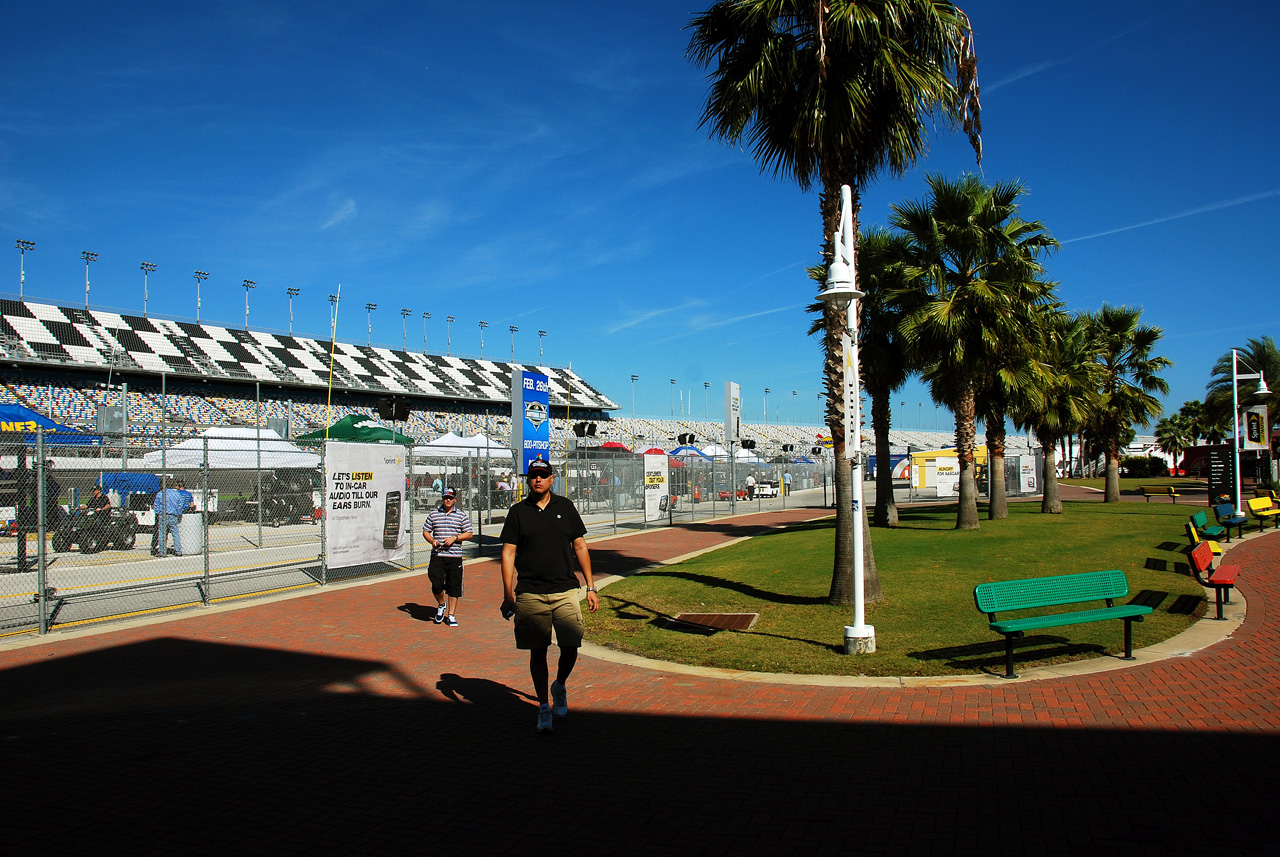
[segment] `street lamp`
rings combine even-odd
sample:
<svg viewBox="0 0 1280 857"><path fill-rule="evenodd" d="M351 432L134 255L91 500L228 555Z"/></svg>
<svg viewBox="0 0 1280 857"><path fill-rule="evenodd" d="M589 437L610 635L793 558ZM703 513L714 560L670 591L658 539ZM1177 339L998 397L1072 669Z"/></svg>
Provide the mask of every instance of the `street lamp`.
<svg viewBox="0 0 1280 857"><path fill-rule="evenodd" d="M423 320L423 354L426 355L427 351L427 326L426 322L431 318L431 312L423 312L422 316Z"/></svg>
<svg viewBox="0 0 1280 857"><path fill-rule="evenodd" d="M144 275L144 318L147 317L147 304L149 295L148 286L148 274L156 270L156 265L148 260L141 263L140 268Z"/></svg>
<svg viewBox="0 0 1280 857"><path fill-rule="evenodd" d="M25 253L26 251L35 249L35 242L24 240L16 240L15 249L20 249L20 288L19 293L20 303L23 299L23 291L25 280Z"/></svg>
<svg viewBox="0 0 1280 857"><path fill-rule="evenodd" d="M704 420L708 418L708 403L710 382L704 381L703 385L704 387Z"/></svg>
<svg viewBox="0 0 1280 857"><path fill-rule="evenodd" d="M478 324L480 331L480 359L483 359L484 351L484 330L489 326L487 321L480 320Z"/></svg>
<svg viewBox="0 0 1280 857"><path fill-rule="evenodd" d="M98 257L97 253L89 251L83 251L80 258L84 259L86 268L85 281L85 309L88 310L89 306L89 294L90 290L89 271L89 266L91 262L97 261Z"/></svg>
<svg viewBox="0 0 1280 857"><path fill-rule="evenodd" d="M327 296L331 306L331 342L336 340L336 320L337 308L340 298L340 294L331 294Z"/></svg>
<svg viewBox="0 0 1280 857"><path fill-rule="evenodd" d="M639 376L635 374L630 375L631 385L632 415L635 416L635 406L634 387L635 383L639 378Z"/></svg>
<svg viewBox="0 0 1280 857"><path fill-rule="evenodd" d="M248 279L243 279L243 285L246 291L245 300L245 330L248 331L249 311L249 290L256 288L256 282Z"/></svg>
<svg viewBox="0 0 1280 857"><path fill-rule="evenodd" d="M1238 381L1258 379L1259 384L1253 395L1261 397L1269 396L1270 393L1261 369L1255 372L1242 374L1238 372L1237 363L1240 362L1237 351L1233 348L1232 355L1233 427L1233 452L1235 503L1236 514L1243 514L1241 497L1240 450L1243 440L1240 435L1239 416L1240 409L1238 391Z"/></svg>
<svg viewBox="0 0 1280 857"><path fill-rule="evenodd" d="M771 391L771 389L765 386L764 391L764 407L763 422L767 427L767 401L768 395Z"/></svg>
<svg viewBox="0 0 1280 857"><path fill-rule="evenodd" d="M514 336L519 330L518 326L510 325L509 329L511 336L511 362L515 364L514 345Z"/></svg>
<svg viewBox="0 0 1280 857"><path fill-rule="evenodd" d="M451 356L451 325L456 320L454 316L449 315L446 317L447 325L447 355Z"/></svg>
<svg viewBox="0 0 1280 857"><path fill-rule="evenodd" d="M548 333L544 330L538 330L537 334L539 338L539 364L542 365L544 361L543 354L543 339Z"/></svg>
<svg viewBox="0 0 1280 857"><path fill-rule="evenodd" d="M300 295L300 289L296 287L289 287L287 290L289 309L289 334L292 338L293 332L293 323L294 319L293 312L293 297Z"/></svg>
<svg viewBox="0 0 1280 857"><path fill-rule="evenodd" d="M794 426L796 422L796 416L795 407L797 392L796 390L792 390L791 392L793 399L793 406L792 425Z"/></svg>
<svg viewBox="0 0 1280 857"><path fill-rule="evenodd" d="M818 294L819 299L830 302L837 310L843 308L846 313L846 328L841 341L844 370L843 396L845 419L845 457L852 459L853 493L853 567L855 602L855 625L845 627L845 654L875 652L874 627L865 624L863 505L859 387L860 383L857 342L858 300L866 295L855 286L856 281L851 190L847 184L841 188L841 215L838 232L834 237L834 252L825 289Z"/></svg>
<svg viewBox="0 0 1280 857"><path fill-rule="evenodd" d="M670 379L670 383L671 385L669 389L670 393L670 402L671 416L674 417L674 387L676 383L676 379Z"/></svg>
<svg viewBox="0 0 1280 857"><path fill-rule="evenodd" d="M200 288L202 282L208 279L209 273L197 270L193 275L197 283L197 293L196 324L200 325L201 297Z"/></svg>
<svg viewBox="0 0 1280 857"><path fill-rule="evenodd" d="M371 312L377 309L377 303L367 302L365 306L367 313L367 343L370 348L371 346Z"/></svg>
<svg viewBox="0 0 1280 857"><path fill-rule="evenodd" d="M407 317L412 314L410 309L403 308L399 311L402 317L402 351L407 351Z"/></svg>

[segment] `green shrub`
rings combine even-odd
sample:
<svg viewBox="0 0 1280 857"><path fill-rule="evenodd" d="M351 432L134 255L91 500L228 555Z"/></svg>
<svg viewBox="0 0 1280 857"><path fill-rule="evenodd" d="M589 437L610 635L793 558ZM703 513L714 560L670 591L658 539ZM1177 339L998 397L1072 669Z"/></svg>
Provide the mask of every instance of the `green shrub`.
<svg viewBox="0 0 1280 857"><path fill-rule="evenodd" d="M1169 465L1164 459L1154 456L1126 456L1121 459L1120 464L1122 475L1138 478L1152 478L1165 477L1169 475Z"/></svg>

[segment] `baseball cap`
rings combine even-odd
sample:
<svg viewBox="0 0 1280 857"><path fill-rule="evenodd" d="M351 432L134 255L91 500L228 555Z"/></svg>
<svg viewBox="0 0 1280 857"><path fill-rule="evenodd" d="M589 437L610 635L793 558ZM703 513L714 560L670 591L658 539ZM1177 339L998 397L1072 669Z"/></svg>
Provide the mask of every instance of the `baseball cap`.
<svg viewBox="0 0 1280 857"><path fill-rule="evenodd" d="M443 498L456 498L456 490L452 487L448 487L443 490L442 495Z"/></svg>
<svg viewBox="0 0 1280 857"><path fill-rule="evenodd" d="M527 475L531 477L534 476L549 476L553 475L553 470L549 462L543 459L535 459L529 463L527 470Z"/></svg>

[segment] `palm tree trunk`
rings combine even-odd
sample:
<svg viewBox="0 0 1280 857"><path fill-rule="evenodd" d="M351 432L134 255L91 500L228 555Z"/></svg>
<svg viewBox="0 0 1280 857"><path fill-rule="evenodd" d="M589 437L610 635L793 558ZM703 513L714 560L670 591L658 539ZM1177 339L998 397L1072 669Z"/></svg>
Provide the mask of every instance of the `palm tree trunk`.
<svg viewBox="0 0 1280 857"><path fill-rule="evenodd" d="M1056 471L1056 460L1055 439L1050 435L1037 432L1037 436L1044 451L1044 455L1042 475L1042 484L1043 488L1041 512L1048 514L1061 514L1063 510Z"/></svg>
<svg viewBox="0 0 1280 857"><path fill-rule="evenodd" d="M974 461L975 429L976 411L974 390L971 383L966 383L958 399L956 413L956 445L959 470L959 506L957 516L956 529L979 529Z"/></svg>
<svg viewBox="0 0 1280 857"><path fill-rule="evenodd" d="M1120 502L1119 479L1119 450L1118 445L1109 442L1105 455L1106 464L1104 502Z"/></svg>
<svg viewBox="0 0 1280 857"><path fill-rule="evenodd" d="M875 437L877 463L876 476L876 501L873 524L878 527L892 527L898 524L898 513L894 496L889 434L891 423L890 394L886 391L877 391L872 396L872 420Z"/></svg>
<svg viewBox="0 0 1280 857"><path fill-rule="evenodd" d="M988 453L989 485L988 520L1004 519L1008 517L1008 509L1005 478L1006 470L1005 456L1007 431L1005 425L1005 415L1003 411L997 414L989 415L986 421L986 440Z"/></svg>

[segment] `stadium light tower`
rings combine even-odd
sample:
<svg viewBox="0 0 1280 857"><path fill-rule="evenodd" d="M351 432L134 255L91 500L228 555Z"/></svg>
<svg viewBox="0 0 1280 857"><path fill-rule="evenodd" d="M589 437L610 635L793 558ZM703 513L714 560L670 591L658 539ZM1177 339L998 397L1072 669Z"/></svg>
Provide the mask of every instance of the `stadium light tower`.
<svg viewBox="0 0 1280 857"><path fill-rule="evenodd" d="M328 299L331 305L331 341L336 339L336 320L337 306L340 299L339 295L335 294L329 294Z"/></svg>
<svg viewBox="0 0 1280 857"><path fill-rule="evenodd" d="M543 355L543 340L547 333L545 330L538 330L537 332L539 339L539 365L543 364L544 360Z"/></svg>
<svg viewBox="0 0 1280 857"><path fill-rule="evenodd" d="M771 391L771 388L765 387L764 390L764 424L767 425L767 401L768 395Z"/></svg>
<svg viewBox="0 0 1280 857"><path fill-rule="evenodd" d="M512 325L508 327L511 335L511 362L515 364L514 341L514 336L519 330L518 326Z"/></svg>
<svg viewBox="0 0 1280 857"><path fill-rule="evenodd" d="M140 268L144 275L144 318L147 317L147 305L149 296L148 283L148 274L156 270L156 265L148 260L141 263Z"/></svg>
<svg viewBox="0 0 1280 857"><path fill-rule="evenodd" d="M487 321L480 320L478 324L480 331L480 359L483 359L484 353L484 330L489 326Z"/></svg>
<svg viewBox="0 0 1280 857"><path fill-rule="evenodd" d="M399 311L402 317L402 351L407 351L407 317L412 314L411 310L407 308L403 308Z"/></svg>
<svg viewBox="0 0 1280 857"><path fill-rule="evenodd" d="M704 420L708 418L708 402L710 382L704 381L703 385L704 387Z"/></svg>
<svg viewBox="0 0 1280 857"><path fill-rule="evenodd" d="M456 320L453 315L446 316L447 326L447 355L451 357L451 325Z"/></svg>
<svg viewBox="0 0 1280 857"><path fill-rule="evenodd" d="M796 420L796 412L795 408L797 392L796 390L792 390L791 392L793 399L793 411L791 424L795 426Z"/></svg>
<svg viewBox="0 0 1280 857"><path fill-rule="evenodd" d="M365 306L367 313L367 343L371 348L371 313L378 308L376 303L367 302Z"/></svg>
<svg viewBox="0 0 1280 857"><path fill-rule="evenodd" d="M289 334L292 338L293 332L293 323L294 319L293 312L293 297L300 295L300 289L296 287L287 287L287 292L289 307Z"/></svg>
<svg viewBox="0 0 1280 857"><path fill-rule="evenodd" d="M243 279L243 285L245 289L245 330L248 331L249 315L249 290L256 288L256 282L248 279Z"/></svg>
<svg viewBox="0 0 1280 857"><path fill-rule="evenodd" d="M670 379L670 386L669 388L671 417L674 417L674 391L676 383L676 379Z"/></svg>
<svg viewBox="0 0 1280 857"><path fill-rule="evenodd" d="M19 295L20 303L23 299L23 292L25 280L25 253L26 251L35 249L35 242L24 240L18 240L15 245L15 249L20 249L20 286Z"/></svg>
<svg viewBox="0 0 1280 857"><path fill-rule="evenodd" d="M89 251L83 251L80 258L84 260L86 269L85 278L85 309L88 310L89 304L90 281L89 278L89 266L91 262L97 261L98 257L97 253Z"/></svg>
<svg viewBox="0 0 1280 857"><path fill-rule="evenodd" d="M431 318L431 312L423 312L422 316L423 320L423 354L426 355L427 351L427 326L426 322Z"/></svg>
<svg viewBox="0 0 1280 857"><path fill-rule="evenodd" d="M198 270L194 272L193 276L197 284L197 296L196 319L197 326L200 324L201 298L201 283L209 278L209 273Z"/></svg>
<svg viewBox="0 0 1280 857"><path fill-rule="evenodd" d="M632 410L631 412L634 418L635 412L635 402L634 389L635 383L639 378L639 376L635 374L630 374L631 384L631 390Z"/></svg>

